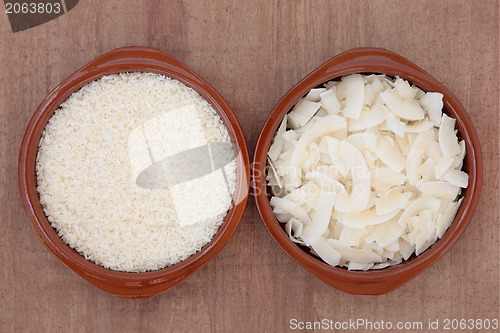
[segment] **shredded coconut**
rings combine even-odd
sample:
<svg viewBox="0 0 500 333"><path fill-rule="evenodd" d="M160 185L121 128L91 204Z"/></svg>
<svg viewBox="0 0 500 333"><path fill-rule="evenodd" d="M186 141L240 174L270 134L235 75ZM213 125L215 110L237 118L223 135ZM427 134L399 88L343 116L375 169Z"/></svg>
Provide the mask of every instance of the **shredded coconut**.
<svg viewBox="0 0 500 333"><path fill-rule="evenodd" d="M195 91L178 81L158 74L133 72L109 75L88 84L71 95L50 118L40 140L36 166L37 186L41 203L49 221L64 241L87 259L107 268L120 271L139 272L155 270L181 262L198 251L212 239L227 215L236 184L236 165L232 148L232 161L209 174L178 184L169 184L161 189L140 187L136 181L139 166L147 167L147 156L151 157L150 164L156 163L159 156L152 156L151 151L161 150L162 139L168 148L168 136L160 135L145 146L130 146L130 142L138 138L138 129L150 135L161 134L161 127L153 133L147 129L154 126L155 119L178 120L186 132L176 131L180 142L186 142L186 150L199 145L201 136L209 147L209 142L231 142L227 129L213 107ZM192 111L198 118L204 132L191 135L195 129L199 133L199 126L187 125L185 120L193 116ZM201 218L186 220L187 213L191 218L205 206L217 207ZM197 166L183 163L178 168L196 170ZM179 110L191 110L184 120ZM196 142L190 142L190 137L197 137ZM175 159L168 162L171 167Z"/></svg>

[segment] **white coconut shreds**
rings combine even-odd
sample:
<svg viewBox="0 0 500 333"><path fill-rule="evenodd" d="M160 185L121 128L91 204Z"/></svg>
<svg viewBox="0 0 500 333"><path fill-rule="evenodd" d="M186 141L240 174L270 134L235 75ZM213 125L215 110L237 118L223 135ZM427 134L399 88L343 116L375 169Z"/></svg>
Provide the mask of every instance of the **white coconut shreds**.
<svg viewBox="0 0 500 333"><path fill-rule="evenodd" d="M171 189L149 189L138 186L131 165L129 136L134 129L141 128L152 119L159 118L167 112L188 106L197 112L202 125L203 133L207 142L231 142L230 137L222 121L211 105L196 92L179 81L158 74L133 72L109 75L88 84L71 95L50 118L40 140L36 166L37 184L41 203L49 221L64 241L87 259L107 268L120 271L139 272L159 269L182 261L198 251L211 240L224 220L230 207L236 184L236 164L234 160L224 167L226 183L214 182L217 177L210 180L211 188L193 191L194 198L202 205L210 196L210 191L218 192L225 186L229 199L222 202L223 212L188 225L179 223L179 202L174 200ZM188 182L181 185L189 189ZM183 168L196 166L178 165Z"/></svg>

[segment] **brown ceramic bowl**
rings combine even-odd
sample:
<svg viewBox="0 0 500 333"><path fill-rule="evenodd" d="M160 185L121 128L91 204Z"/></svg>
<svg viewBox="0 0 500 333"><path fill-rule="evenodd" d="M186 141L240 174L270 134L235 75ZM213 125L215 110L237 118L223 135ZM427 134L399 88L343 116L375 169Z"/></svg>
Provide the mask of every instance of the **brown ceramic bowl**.
<svg viewBox="0 0 500 333"><path fill-rule="evenodd" d="M479 200L482 181L482 161L480 143L472 122L461 103L446 87L420 68L406 59L388 50L377 48L356 48L337 55L313 71L287 92L274 108L267 119L261 132L255 149L253 169L253 187L256 203L261 217L270 234L282 249L306 269L331 286L346 292L359 295L375 295L387 293L409 281L444 255L458 240L470 222ZM364 271L349 271L344 268L330 266L317 257L309 253L308 249L293 243L284 231L284 225L279 223L273 213L269 200L271 192L266 184L265 175L266 156L273 137L282 119L295 103L311 89L319 86L328 81L353 73L376 73L402 77L424 90L439 92L444 95L444 112L457 120L458 136L466 142L466 155L463 168L469 175L469 186L462 191L463 201L456 217L444 236L418 257L413 256L408 260L398 265L380 270Z"/></svg>
<svg viewBox="0 0 500 333"><path fill-rule="evenodd" d="M107 292L123 298L144 298L158 294L176 285L200 268L217 254L227 243L237 227L242 216L248 196L250 176L249 154L243 133L234 113L218 92L194 72L173 58L155 49L144 47L123 47L109 52L97 58L71 75L49 93L35 112L26 130L20 152L18 170L19 183L22 201L30 222L41 241L52 253L71 269L95 286ZM227 128L237 152L237 184L232 206L224 222L211 241L198 252L187 259L175 265L155 271L140 273L121 272L107 269L87 260L63 242L44 214L36 188L35 164L40 137L50 117L63 101L84 85L105 75L132 71L159 73L175 79L194 89L210 103L221 117Z"/></svg>

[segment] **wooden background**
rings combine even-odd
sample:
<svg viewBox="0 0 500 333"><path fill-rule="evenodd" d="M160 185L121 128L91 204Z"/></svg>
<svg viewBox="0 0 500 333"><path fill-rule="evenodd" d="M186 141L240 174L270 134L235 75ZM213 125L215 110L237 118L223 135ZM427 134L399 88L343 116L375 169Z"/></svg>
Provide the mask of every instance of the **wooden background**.
<svg viewBox="0 0 500 333"><path fill-rule="evenodd" d="M380 1L295 1L242 0L214 1L116 1L82 0L75 8L57 19L22 32L12 33L5 12L0 12L0 271L0 332L198 332L286 332L291 319L310 321L326 319L345 321L363 318L373 321L424 321L448 318L499 318L499 14L499 1ZM170 54L200 74L222 94L239 117L252 153L260 129L268 114L280 97L300 79L332 56L351 48L361 46L385 47L406 57L442 81L463 103L473 120L481 140L485 166L485 181L479 206L470 226L459 242L445 257L409 283L386 295L375 297L352 296L336 290L315 278L281 251L264 228L251 197L238 230L223 251L203 268L174 289L147 300L121 300L98 290L67 268L45 249L32 230L21 205L17 183L17 157L25 127L38 104L52 88L78 68L102 53L125 44L151 46Z"/></svg>

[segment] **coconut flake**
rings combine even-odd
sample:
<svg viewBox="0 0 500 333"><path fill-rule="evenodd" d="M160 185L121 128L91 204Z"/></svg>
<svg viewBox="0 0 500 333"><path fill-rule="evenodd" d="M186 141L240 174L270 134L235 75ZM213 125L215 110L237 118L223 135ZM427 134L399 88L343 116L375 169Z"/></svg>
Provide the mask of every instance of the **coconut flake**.
<svg viewBox="0 0 500 333"><path fill-rule="evenodd" d="M460 187L447 182L435 181L430 181L422 183L418 186L422 193L426 197L434 197L450 199L454 200L459 193Z"/></svg>
<svg viewBox="0 0 500 333"><path fill-rule="evenodd" d="M416 100L410 99L404 99L399 95L395 89L388 89L379 94L380 96L389 109L401 118L408 120L420 120L424 118L425 114L424 112Z"/></svg>
<svg viewBox="0 0 500 333"><path fill-rule="evenodd" d="M449 169L444 175L444 179L450 183L457 186L464 188L468 187L468 181L469 177L468 174L462 171L454 169Z"/></svg>
<svg viewBox="0 0 500 333"><path fill-rule="evenodd" d="M448 158L440 157L437 162L436 166L435 167L435 177L436 179L440 179L450 168L453 163L454 159L452 158Z"/></svg>
<svg viewBox="0 0 500 333"><path fill-rule="evenodd" d="M371 83L366 84L365 88L364 103L366 105L372 105L375 98L383 89L384 88L379 78L375 77L374 77Z"/></svg>
<svg viewBox="0 0 500 333"><path fill-rule="evenodd" d="M465 141L463 140L459 142L460 148L461 149L459 155L455 156L454 159L454 160L451 166L453 168L460 169L462 166L463 162L466 152L466 148Z"/></svg>
<svg viewBox="0 0 500 333"><path fill-rule="evenodd" d="M385 112L381 105L377 104L370 110L362 111L359 119L351 119L353 118L348 119L348 131L357 131L362 130L376 126L384 122L385 120Z"/></svg>
<svg viewBox="0 0 500 333"><path fill-rule="evenodd" d="M378 157L383 162L395 172L401 172L405 167L406 163L405 159L402 155L398 147L388 141L387 137L381 136L377 138L377 143L375 151Z"/></svg>
<svg viewBox="0 0 500 333"><path fill-rule="evenodd" d="M331 246L341 254L341 259L347 261L352 261L360 263L366 263L381 262L382 258L377 254L372 251L368 251L366 250L353 248L338 240L334 239L327 239L328 244Z"/></svg>
<svg viewBox="0 0 500 333"><path fill-rule="evenodd" d="M387 184L392 186L397 185L401 185L408 179L405 175L399 172L395 172L395 171L388 167L380 167L376 168L373 168L370 172L371 186L376 186L380 184Z"/></svg>
<svg viewBox="0 0 500 333"><path fill-rule="evenodd" d="M290 111L289 116L294 119L298 127L304 126L314 115L318 111L321 106L321 104L302 99L297 102L294 108Z"/></svg>
<svg viewBox="0 0 500 333"><path fill-rule="evenodd" d="M324 234L328 227L330 220L335 200L336 192L322 192L318 199L316 207L318 207L311 212L311 223L305 226L302 232L301 237L306 244L310 244L311 240Z"/></svg>
<svg viewBox="0 0 500 333"><path fill-rule="evenodd" d="M426 210L430 210L435 213L439 208L441 203L439 199L435 198L418 198L420 199L413 200L403 213L397 222L402 226L406 225L409 218L417 214L421 211Z"/></svg>
<svg viewBox="0 0 500 333"><path fill-rule="evenodd" d="M272 197L270 202L272 207L273 207L275 212L282 213L287 213L294 217L303 223L307 224L311 224L311 219L307 213L298 205L294 202L290 200L276 197Z"/></svg>
<svg viewBox="0 0 500 333"><path fill-rule="evenodd" d="M353 228L345 226L341 223L336 223L337 229L342 230L337 234L339 235L335 235L334 234L335 238L349 246L353 246L358 247L360 246L362 240L369 231L369 228L359 229ZM337 220L341 220L345 218L345 216L336 216Z"/></svg>
<svg viewBox="0 0 500 333"><path fill-rule="evenodd" d="M316 182L320 187L328 191L337 193L338 194L346 194L347 192L343 184L337 180L317 170L312 170L305 175L305 180L312 180Z"/></svg>
<svg viewBox="0 0 500 333"><path fill-rule="evenodd" d="M455 126L455 120L449 117L443 113L441 123L439 130L439 142L441 150L444 157L451 157L460 154L461 149L459 143L458 145L458 140L454 130Z"/></svg>
<svg viewBox="0 0 500 333"><path fill-rule="evenodd" d="M296 242L297 243L305 245L306 244L299 239L301 235L303 228L303 224L298 220L294 218L292 218L286 223L285 228L285 230L292 241Z"/></svg>
<svg viewBox="0 0 500 333"><path fill-rule="evenodd" d="M338 114L338 113L340 109L340 104L333 89L332 89L324 91L320 95L320 101L323 108L327 110L328 114L334 115Z"/></svg>
<svg viewBox="0 0 500 333"><path fill-rule="evenodd" d="M307 148L315 140L323 135L335 130L346 127L346 120L336 115L333 115L322 118L321 122L317 122L311 127L309 131L303 133L299 139L291 158L290 183L291 186L296 187L300 185L300 178L301 162L304 160Z"/></svg>
<svg viewBox="0 0 500 333"><path fill-rule="evenodd" d="M465 153L465 142L457 140L454 120L442 113L442 95L427 93L399 78L395 80L379 75L362 76L353 75L325 84L325 88L314 89L298 102L294 109L282 123L275 136L269 157L266 178L275 196L271 201L276 218L285 224L285 230L293 241L310 247L312 252L328 263L347 267L351 270L379 269L399 264L414 254L419 255L441 237L452 221L462 200L455 201L462 188L468 185L468 175L461 170ZM355 91L356 84L361 90Z"/></svg>
<svg viewBox="0 0 500 333"><path fill-rule="evenodd" d="M392 131L392 132L400 137L404 137L406 123L400 121L399 117L397 116L393 113L389 112L387 115L386 122L388 129Z"/></svg>
<svg viewBox="0 0 500 333"><path fill-rule="evenodd" d="M420 176L417 171L421 164L422 157L424 153L433 140L434 136L434 132L431 128L430 130L418 134L418 135L410 149L407 159L407 165L406 165L408 180L409 184L414 185L420 180Z"/></svg>
<svg viewBox="0 0 500 333"><path fill-rule="evenodd" d="M436 169L436 165L432 159L431 158L427 158L427 159L417 170L418 174L423 177L425 177L429 179L435 179Z"/></svg>
<svg viewBox="0 0 500 333"><path fill-rule="evenodd" d="M308 94L303 98L306 100L312 102L319 102L321 93L325 92L328 89L324 88L314 88L316 89L311 89Z"/></svg>
<svg viewBox="0 0 500 333"><path fill-rule="evenodd" d="M285 115L276 134L274 138L274 141L270 148L268 152L268 155L272 161L276 161L281 153L283 148L284 142L283 134L285 133L287 124L287 115Z"/></svg>
<svg viewBox="0 0 500 333"><path fill-rule="evenodd" d="M345 76L342 80L343 85L344 83L346 98L346 103L345 107L343 111L345 116L351 118L355 119L359 119L361 114L364 98L364 84L362 76L358 74L352 74L354 75Z"/></svg>
<svg viewBox="0 0 500 333"><path fill-rule="evenodd" d="M417 93L417 89L411 87L407 81L400 78L397 78L394 84L395 89L400 96L404 99L414 99Z"/></svg>
<svg viewBox="0 0 500 333"><path fill-rule="evenodd" d="M311 247L318 256L328 264L332 266L335 266L339 264L341 257L340 253L329 245L325 238L321 237L317 237L317 238L312 240L310 244Z"/></svg>
<svg viewBox="0 0 500 333"><path fill-rule="evenodd" d="M380 198L375 198L375 206L377 215L383 215L388 214L397 210L404 209L408 206L409 198L411 197L411 193L408 192L402 193L394 191Z"/></svg>
<svg viewBox="0 0 500 333"><path fill-rule="evenodd" d="M426 118L422 120L414 122L414 123L406 125L404 129L406 131L404 132L413 133L420 133L428 130L434 126L432 122Z"/></svg>
<svg viewBox="0 0 500 333"><path fill-rule="evenodd" d="M462 197L461 199L456 202L453 202L448 205L445 211L442 215L438 217L436 225L437 231L437 235L439 238L443 238L442 237L453 221L458 210L463 199Z"/></svg>
<svg viewBox="0 0 500 333"><path fill-rule="evenodd" d="M269 169L270 173L268 173L270 177L270 179L274 179L276 183L274 184L269 184L272 185L278 185L281 189L283 186L283 185L277 172L271 160L269 159L268 158L268 163L270 167Z"/></svg>
<svg viewBox="0 0 500 333"><path fill-rule="evenodd" d="M330 158L331 159L333 164L339 171L342 175L342 176L346 176L349 171L349 166L345 160L340 156L340 147L341 141L335 138L329 137L330 136L325 136L324 138L326 142Z"/></svg>
<svg viewBox="0 0 500 333"><path fill-rule="evenodd" d="M367 227L367 226L381 224L390 220L395 216L396 216L400 209L397 209L392 212L387 214L382 215L378 215L375 210L372 210L365 212L348 213L345 218L341 221L343 225L353 228L360 229Z"/></svg>
<svg viewBox="0 0 500 333"><path fill-rule="evenodd" d="M373 133L365 132L363 133L358 133L350 135L345 138L345 141L348 142L354 146L358 149L368 149L373 152L376 148L376 144L377 136Z"/></svg>
<svg viewBox="0 0 500 333"><path fill-rule="evenodd" d="M352 179L352 188L349 206L349 212L360 212L366 208L370 194L370 173L366 163L360 151L351 144L346 141L341 141L340 155L347 163L351 171Z"/></svg>
<svg viewBox="0 0 500 333"><path fill-rule="evenodd" d="M426 112L431 122L436 126L440 126L442 116L443 102L443 95L440 93L432 92L428 92L419 99L419 103Z"/></svg>

